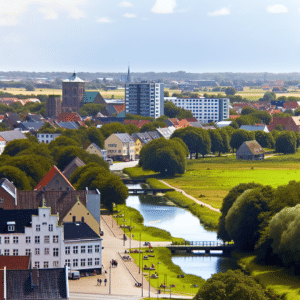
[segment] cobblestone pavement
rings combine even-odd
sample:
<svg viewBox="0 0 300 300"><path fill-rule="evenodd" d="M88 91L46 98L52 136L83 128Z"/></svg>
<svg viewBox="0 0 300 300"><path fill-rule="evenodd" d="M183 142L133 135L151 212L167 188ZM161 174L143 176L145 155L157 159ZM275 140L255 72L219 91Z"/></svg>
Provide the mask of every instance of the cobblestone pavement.
<svg viewBox="0 0 300 300"><path fill-rule="evenodd" d="M149 285L144 276L143 281L144 288L134 286L136 282L142 282L142 272L139 273L139 266L132 261L123 261L120 256L126 255L125 250L129 248L129 241L128 237L124 246L123 231L110 215L103 215L101 218L101 229L104 233L103 240L102 262L103 266L103 274L89 277L83 277L78 280L70 280L69 283L71 299L102 299L131 300L142 299L142 297L149 297ZM163 294L157 295L156 289L150 286L150 296L154 298L158 297L167 297ZM154 246L165 246L171 242L150 242ZM115 258L118 262L118 266L110 269L110 261ZM131 240L131 248L139 248L139 241ZM98 285L97 279L102 279L102 284ZM104 284L104 279L107 279L107 285ZM190 299L193 297L181 297L182 298ZM175 294L171 297L175 299Z"/></svg>

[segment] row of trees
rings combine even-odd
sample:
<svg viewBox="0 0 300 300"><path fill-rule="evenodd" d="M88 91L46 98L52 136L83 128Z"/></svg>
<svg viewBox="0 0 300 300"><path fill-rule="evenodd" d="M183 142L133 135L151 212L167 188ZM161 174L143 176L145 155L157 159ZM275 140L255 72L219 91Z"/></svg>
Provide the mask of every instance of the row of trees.
<svg viewBox="0 0 300 300"><path fill-rule="evenodd" d="M108 208L112 209L112 203L124 203L128 195L128 190L119 177L112 174L109 170L109 164L96 154L90 154L84 150L84 146L88 145L92 142L103 146L104 139L100 131L94 127L86 129L84 127L77 130L65 130L62 135L49 144L39 144L36 138L32 137L24 140L14 140L7 145L1 156L0 165L0 177L4 177L14 182L15 186L19 189L24 190L32 190L47 173L53 164L63 171L68 164L77 156L87 165L76 170L76 177L72 178L71 182L76 189L84 189L87 187L90 189L99 189L102 195L101 197L102 201Z"/></svg>
<svg viewBox="0 0 300 300"><path fill-rule="evenodd" d="M240 249L248 251L256 251L258 261L268 264L280 264L290 268L299 275L300 258L299 260L300 238L299 226L300 222L300 182L292 181L289 184L281 186L275 189L270 186L264 186L254 183L240 184L232 189L224 199L221 210L221 216L219 220L218 234L218 238L227 241L233 240Z"/></svg>

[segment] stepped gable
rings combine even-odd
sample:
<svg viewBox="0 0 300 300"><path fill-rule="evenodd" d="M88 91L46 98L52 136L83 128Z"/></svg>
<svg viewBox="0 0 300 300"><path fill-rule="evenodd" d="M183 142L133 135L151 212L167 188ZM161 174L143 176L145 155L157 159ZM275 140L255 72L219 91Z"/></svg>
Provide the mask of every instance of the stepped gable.
<svg viewBox="0 0 300 300"><path fill-rule="evenodd" d="M72 174L77 168L81 166L85 166L86 164L81 160L77 157L76 156L64 170L63 173L68 180L69 180Z"/></svg>
<svg viewBox="0 0 300 300"><path fill-rule="evenodd" d="M69 181L65 176L56 166L52 166L50 170L37 185L34 190L75 190L71 183Z"/></svg>

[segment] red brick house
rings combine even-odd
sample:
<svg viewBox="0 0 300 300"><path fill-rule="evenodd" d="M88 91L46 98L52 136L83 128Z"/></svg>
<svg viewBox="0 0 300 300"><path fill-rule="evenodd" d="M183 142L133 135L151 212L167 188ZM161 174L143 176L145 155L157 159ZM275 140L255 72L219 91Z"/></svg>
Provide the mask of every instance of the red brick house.
<svg viewBox="0 0 300 300"><path fill-rule="evenodd" d="M295 101L290 101L292 102L285 102L283 106L283 109L288 110L294 110L300 107L299 102Z"/></svg>
<svg viewBox="0 0 300 300"><path fill-rule="evenodd" d="M57 120L57 122L66 122L77 121L81 121L81 119L80 115L76 112L65 112L60 114L59 115L59 116Z"/></svg>

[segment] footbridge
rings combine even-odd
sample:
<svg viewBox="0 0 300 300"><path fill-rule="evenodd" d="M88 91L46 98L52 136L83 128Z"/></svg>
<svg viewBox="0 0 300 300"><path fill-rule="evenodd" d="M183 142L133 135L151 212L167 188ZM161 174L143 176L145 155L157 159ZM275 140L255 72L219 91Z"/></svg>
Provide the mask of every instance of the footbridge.
<svg viewBox="0 0 300 300"><path fill-rule="evenodd" d="M217 241L192 241L183 243L179 244L169 245L167 247L172 253L176 253L178 251L184 251L187 253L192 253L193 250L204 251L205 251L205 254L210 254L210 251L222 251L224 255L225 254L230 254L232 250L236 249L235 248L235 245L233 243L229 243L225 242L225 243Z"/></svg>
<svg viewBox="0 0 300 300"><path fill-rule="evenodd" d="M145 189L128 189L130 195L142 195L142 194L146 195L150 194L152 195L156 195L158 193L164 193L173 191L176 189L156 189L149 188Z"/></svg>

